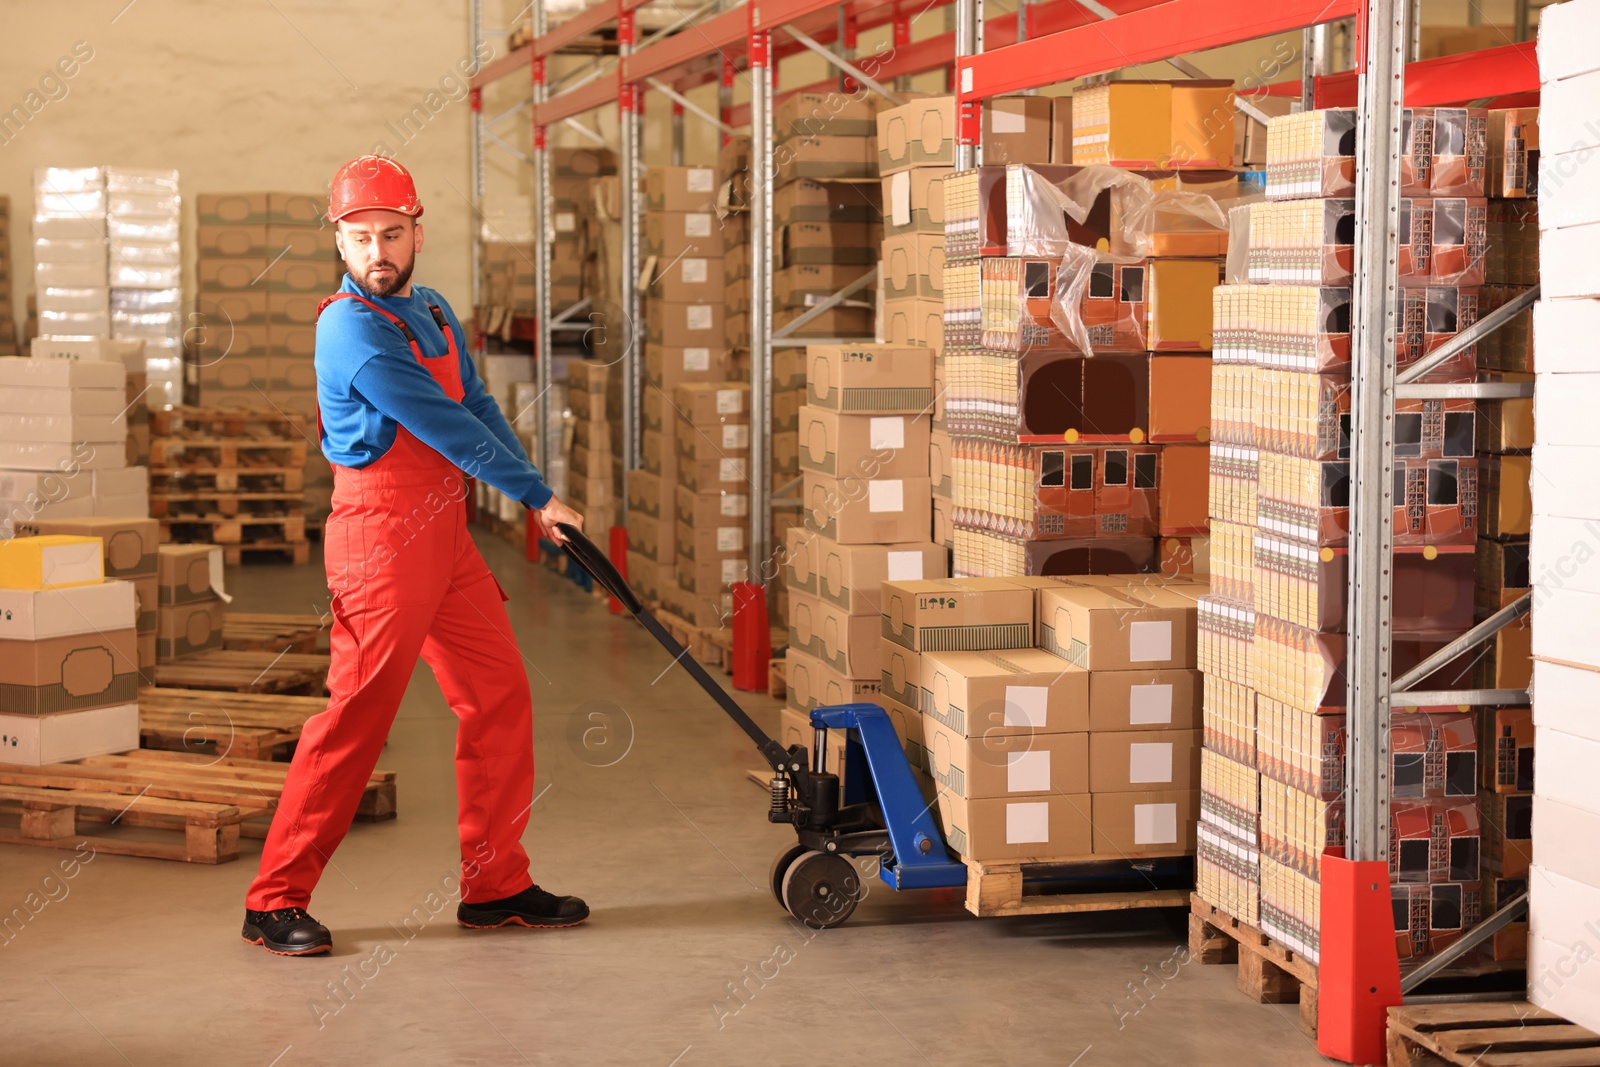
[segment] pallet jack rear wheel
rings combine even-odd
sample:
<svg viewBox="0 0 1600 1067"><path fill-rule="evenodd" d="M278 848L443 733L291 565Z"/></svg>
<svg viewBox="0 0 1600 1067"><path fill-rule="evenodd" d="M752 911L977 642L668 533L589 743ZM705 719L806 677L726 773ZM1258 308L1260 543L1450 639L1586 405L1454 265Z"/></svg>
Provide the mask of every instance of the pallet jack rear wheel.
<svg viewBox="0 0 1600 1067"><path fill-rule="evenodd" d="M775 899L780 906L787 907L783 893L783 885L786 874L795 860L802 855L809 851L805 845L796 843L781 851L775 856L769 871L769 885Z"/></svg>
<svg viewBox="0 0 1600 1067"><path fill-rule="evenodd" d="M827 929L844 923L857 907L862 891L860 875L852 862L843 856L808 849L790 863L782 883L782 902L793 917L812 929Z"/></svg>

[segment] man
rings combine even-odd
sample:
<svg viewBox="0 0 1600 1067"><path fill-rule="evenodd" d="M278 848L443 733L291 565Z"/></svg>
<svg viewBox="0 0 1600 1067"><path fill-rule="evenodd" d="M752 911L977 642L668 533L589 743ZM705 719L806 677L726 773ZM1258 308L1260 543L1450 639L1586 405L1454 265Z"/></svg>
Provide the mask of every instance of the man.
<svg viewBox="0 0 1600 1067"><path fill-rule="evenodd" d="M533 884L521 839L533 800L532 709L525 667L502 602L507 599L465 529L466 476L479 477L522 502L545 533L560 542L557 522L581 527L581 517L554 498L475 372L458 319L435 291L411 283L416 254L423 249L422 209L410 173L388 157L363 156L343 166L332 183L329 215L349 274L320 308L315 352L321 445L335 470L334 493L323 539L333 616L328 708L307 721L264 847L259 873L247 893L243 938L277 954L308 955L331 951L331 935L305 911L319 877L350 825L419 656L428 663L459 721L456 754L462 875L458 923L471 928L572 926L588 917L588 907L576 897L552 895Z"/></svg>

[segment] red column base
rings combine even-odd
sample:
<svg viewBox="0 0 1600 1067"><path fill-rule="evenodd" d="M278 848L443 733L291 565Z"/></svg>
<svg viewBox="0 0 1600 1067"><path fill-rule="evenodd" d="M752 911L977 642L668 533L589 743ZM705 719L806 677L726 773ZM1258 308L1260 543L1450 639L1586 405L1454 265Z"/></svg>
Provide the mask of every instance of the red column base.
<svg viewBox="0 0 1600 1067"><path fill-rule="evenodd" d="M1386 1037L1387 1008L1402 1004L1388 865L1380 861L1351 861L1331 850L1322 856L1317 1038L1318 1051L1325 1056L1351 1064L1382 1064L1387 1062Z"/></svg>
<svg viewBox="0 0 1600 1067"><path fill-rule="evenodd" d="M733 607L733 684L735 689L746 691L766 691L768 687L768 673L772 652L767 603L763 586L747 582L738 582L732 586Z"/></svg>
<svg viewBox="0 0 1600 1067"><path fill-rule="evenodd" d="M629 577L627 561L628 547L628 537L626 527L614 526L609 531L608 557L625 582ZM609 597L608 610L613 614L623 614L623 605L616 597Z"/></svg>

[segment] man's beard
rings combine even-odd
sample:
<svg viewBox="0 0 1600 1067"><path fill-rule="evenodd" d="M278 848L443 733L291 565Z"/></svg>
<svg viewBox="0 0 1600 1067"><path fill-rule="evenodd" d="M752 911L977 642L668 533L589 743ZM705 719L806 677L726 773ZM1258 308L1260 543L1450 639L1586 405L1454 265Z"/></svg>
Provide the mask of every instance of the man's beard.
<svg viewBox="0 0 1600 1067"><path fill-rule="evenodd" d="M405 287L411 279L415 264L415 257L402 268L397 268L396 265L386 260L373 264L366 276L353 277L358 287L371 297L388 297ZM370 270L380 266L385 266L396 272L388 281L372 282Z"/></svg>

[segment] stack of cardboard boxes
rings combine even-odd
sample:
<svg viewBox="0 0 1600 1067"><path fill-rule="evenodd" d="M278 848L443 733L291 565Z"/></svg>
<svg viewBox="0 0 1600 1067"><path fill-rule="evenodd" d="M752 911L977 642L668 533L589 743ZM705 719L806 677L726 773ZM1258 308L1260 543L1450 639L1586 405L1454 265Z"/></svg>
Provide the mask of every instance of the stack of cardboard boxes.
<svg viewBox="0 0 1600 1067"><path fill-rule="evenodd" d="M0 726L0 763L41 765L139 747L136 621L138 610L132 582L104 578L102 543L91 537L41 536L0 540Z"/></svg>
<svg viewBox="0 0 1600 1067"><path fill-rule="evenodd" d="M1250 915L1257 892L1260 928L1313 961L1319 956L1320 854L1343 840L1344 670L1348 584L1350 389L1349 297L1354 114L1336 109L1276 118L1268 128L1267 202L1252 204L1243 275L1216 289L1210 462L1211 592L1199 610L1205 688L1204 846L1200 859L1201 894L1236 915ZM1395 672L1406 670L1471 625L1480 494L1472 401L1398 401L1393 618ZM1434 952L1473 922L1480 911L1476 774L1463 768L1476 758L1476 719L1426 708L1394 713L1392 891L1402 958ZM1409 111L1414 148L1405 159L1403 214L1412 257L1399 268L1408 315L1395 355L1403 368L1471 322L1483 261L1482 162L1482 112ZM1471 352L1428 375L1431 382L1471 380ZM1468 683L1459 663L1433 677L1442 686Z"/></svg>
<svg viewBox="0 0 1600 1067"><path fill-rule="evenodd" d="M157 612L158 592L156 583L159 530L157 522L149 518L125 517L37 519L18 533L49 538L67 538L92 541L100 547L102 573L106 578L126 582L132 585L136 614L130 628L134 635L130 655L138 671L145 677L158 660L157 637L158 623Z"/></svg>
<svg viewBox="0 0 1600 1067"><path fill-rule="evenodd" d="M326 199L314 194L262 192L202 195L198 197L197 321L203 329L190 332L191 358L198 366L201 403L212 406L256 408L268 407L305 416L308 423L316 417L315 338L316 309L321 300L337 290L344 275L331 224L325 221ZM332 487L332 470L316 445L307 450L303 480L308 521L319 522L328 513Z"/></svg>
<svg viewBox="0 0 1600 1067"><path fill-rule="evenodd" d="M866 345L808 346L806 402L799 410L799 464L803 471L804 525L787 531L789 678L792 708L803 713L813 703L827 703L830 688L859 693L877 684L885 669L876 583L885 579L942 578L947 574L943 551L930 544L929 413L933 382L933 356L927 348Z"/></svg>
<svg viewBox="0 0 1600 1067"><path fill-rule="evenodd" d="M183 338L187 326L182 286L181 205L178 171L109 167L105 170L107 203L106 220L111 337L118 340L143 342L151 406L162 408L183 402Z"/></svg>
<svg viewBox="0 0 1600 1067"><path fill-rule="evenodd" d="M196 652L222 647L223 606L227 596L223 587L223 562L221 546L201 544L162 544L158 549L154 579L158 585L156 614L157 660L163 662Z"/></svg>
<svg viewBox="0 0 1600 1067"><path fill-rule="evenodd" d="M680 383L726 380L735 377L727 343L724 268L724 240L718 208L718 170L714 167L650 167L646 175L644 253L650 281L646 303L645 348L647 392L658 387L670 393Z"/></svg>
<svg viewBox="0 0 1600 1067"><path fill-rule="evenodd" d="M623 478L619 414L622 367L586 360L567 363L567 396L572 418L572 444L566 460L566 496L563 501L584 515L586 529L592 538L602 539L617 520Z"/></svg>
<svg viewBox="0 0 1600 1067"><path fill-rule="evenodd" d="M673 393L669 410L661 413L661 425L672 428L659 432L659 448L670 438L675 445L677 476L671 521L663 514L659 525L673 529L675 589L662 588L662 596L684 618L699 627L726 627L733 616L732 585L744 581L749 569L750 411L748 382L702 382L679 385Z"/></svg>
<svg viewBox="0 0 1600 1067"><path fill-rule="evenodd" d="M0 356L18 355L14 294L16 290L11 248L12 217L9 197L0 195Z"/></svg>
<svg viewBox="0 0 1600 1067"><path fill-rule="evenodd" d="M532 460L537 458L534 436L537 419L537 408L532 399L537 396L534 361L530 353L508 350L487 350L476 357L475 366L485 390L493 399L508 423L519 436L519 442ZM504 529L515 536L518 532L510 528L523 522L526 508L520 503L480 479L476 483L475 494L480 514L489 514L510 525ZM559 440L553 439L552 455L560 457L564 469L565 460ZM552 397L552 422L556 421L562 408ZM526 433L518 429L519 423L528 429ZM519 395L524 398L519 406Z"/></svg>
<svg viewBox="0 0 1600 1067"><path fill-rule="evenodd" d="M945 199L944 408L953 471L955 575L1123 573L1156 569L1184 573L1204 566L1206 434L1211 335L1210 291L1220 278L1227 237L1223 212L1178 211L1176 204L1237 196L1237 180L1224 167L1232 153L1231 99L1226 132L1212 136L1161 127L1174 141L1142 172L1111 186L1071 165L984 167L950 175L942 182ZM1113 107L1110 116L1076 118L1088 101L1075 96L1073 130L1138 126L1140 111ZM1071 218L1059 204L1060 188L1088 203L1085 219Z"/></svg>
<svg viewBox="0 0 1600 1067"><path fill-rule="evenodd" d="M1585 0L1547 9L1540 20L1541 130L1545 150L1539 161L1540 276L1543 296L1535 308L1537 428L1533 456L1532 572L1534 576L1534 728L1537 738L1537 774L1532 783L1534 837L1529 875L1528 999L1591 1030L1600 1026L1600 982L1589 960L1595 941L1595 917L1600 911L1600 805L1594 785L1600 742L1593 702L1600 663L1593 638L1600 615L1595 540L1600 508L1594 425L1600 386L1592 351L1600 329L1600 275L1592 252L1600 226L1600 161L1592 105L1600 73L1593 41L1600 24L1600 4Z"/></svg>
<svg viewBox="0 0 1600 1067"><path fill-rule="evenodd" d="M749 202L751 176L749 165L750 144L748 136L732 136L719 148L717 169L719 222L722 240L725 317L724 339L736 367L748 367L750 292L750 225Z"/></svg>

